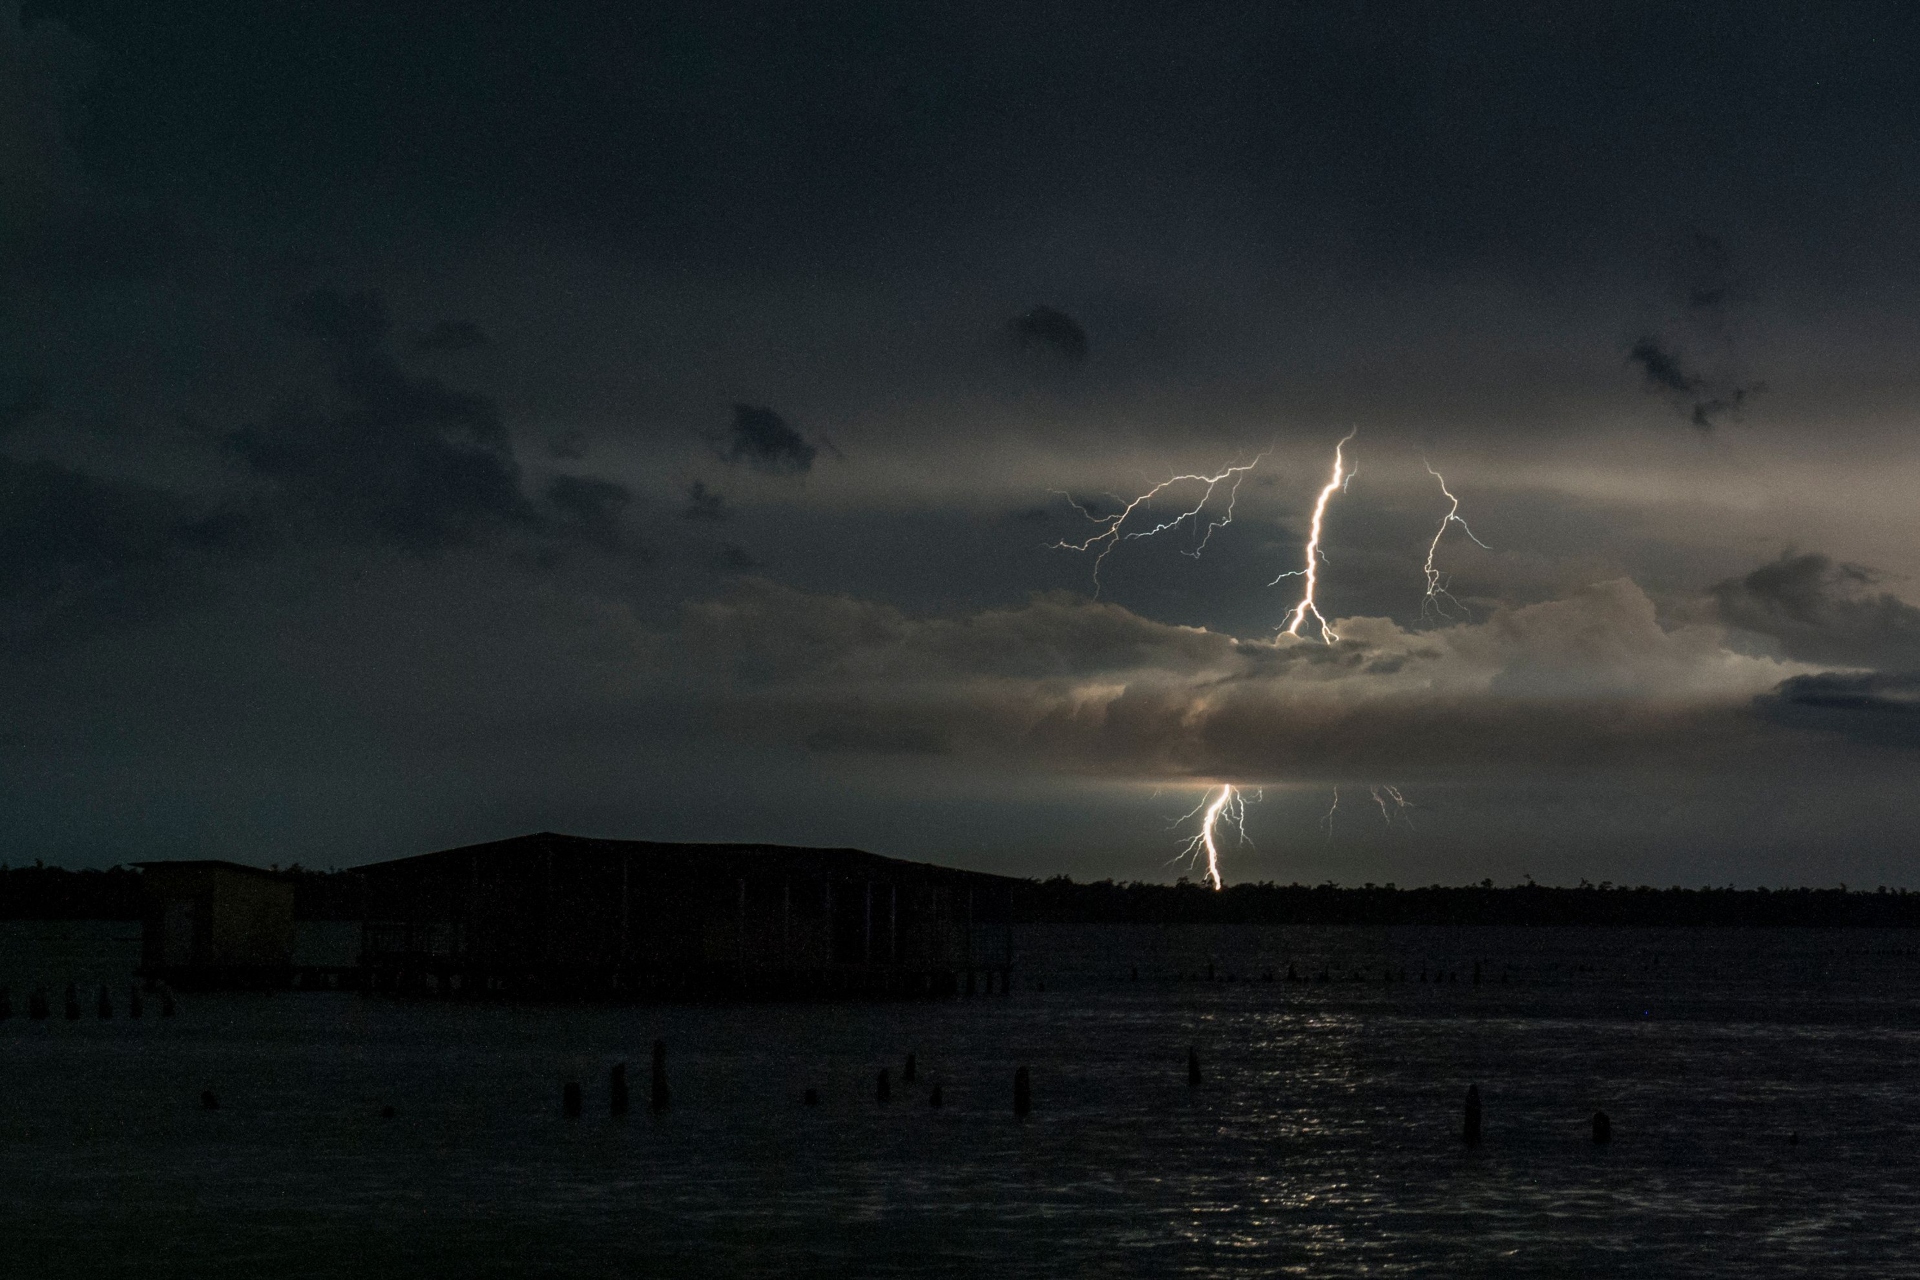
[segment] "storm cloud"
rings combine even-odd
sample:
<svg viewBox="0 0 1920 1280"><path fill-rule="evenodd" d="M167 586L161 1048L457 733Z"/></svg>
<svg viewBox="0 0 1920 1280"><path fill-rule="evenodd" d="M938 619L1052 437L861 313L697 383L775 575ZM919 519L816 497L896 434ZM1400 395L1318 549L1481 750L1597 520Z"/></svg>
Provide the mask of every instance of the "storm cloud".
<svg viewBox="0 0 1920 1280"><path fill-rule="evenodd" d="M767 475L790 476L804 475L812 469L819 450L789 424L783 416L768 407L735 403L730 429L720 437L717 446L723 458Z"/></svg>
<svg viewBox="0 0 1920 1280"><path fill-rule="evenodd" d="M1901 669L1920 668L1920 609L1885 591L1874 591L1882 576L1866 566L1838 562L1819 552L1787 553L1739 578L1720 582L1710 591L1722 620L1729 625L1772 638L1788 656L1805 661L1850 666Z"/></svg>

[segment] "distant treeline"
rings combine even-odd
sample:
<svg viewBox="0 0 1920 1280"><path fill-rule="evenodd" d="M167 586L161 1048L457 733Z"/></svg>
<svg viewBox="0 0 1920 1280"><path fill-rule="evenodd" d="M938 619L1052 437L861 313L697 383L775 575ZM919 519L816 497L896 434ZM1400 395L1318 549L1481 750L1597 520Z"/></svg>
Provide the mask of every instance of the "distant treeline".
<svg viewBox="0 0 1920 1280"><path fill-rule="evenodd" d="M81 919L133 921L141 919L145 905L139 870L121 866L103 870L69 870L37 864L21 868L0 864L0 919L68 920ZM350 872L321 872L295 866L284 873L294 880L296 918L318 920L356 920L360 918L360 880Z"/></svg>
<svg viewBox="0 0 1920 1280"><path fill-rule="evenodd" d="M1539 885L1431 887L1241 884L1215 892L1200 885L1102 881L1085 884L1060 877L1021 883L1013 896L1016 919L1033 923L1182 923L1394 925L1790 926L1920 927L1920 893L1901 890L1672 888L1582 883L1574 889ZM36 864L29 867L0 866L0 919L140 920L144 906L139 870L125 867L73 871ZM362 912L361 879L351 871L316 872L296 865L285 872L294 882L296 919L359 920Z"/></svg>
<svg viewBox="0 0 1920 1280"><path fill-rule="evenodd" d="M1920 894L1903 890L1681 888L1581 884L1573 888L1527 884L1497 889L1489 880L1477 886L1406 888L1375 886L1240 884L1216 892L1197 884L1080 882L1058 877L1029 883L1015 893L1016 918L1030 922L1305 924L1365 925L1823 926L1920 927Z"/></svg>

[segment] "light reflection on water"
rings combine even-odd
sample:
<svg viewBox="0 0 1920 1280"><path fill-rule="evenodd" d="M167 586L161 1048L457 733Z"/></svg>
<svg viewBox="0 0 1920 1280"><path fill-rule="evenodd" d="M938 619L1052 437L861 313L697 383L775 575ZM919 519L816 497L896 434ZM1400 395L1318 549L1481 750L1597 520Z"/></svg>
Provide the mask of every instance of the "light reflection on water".
<svg viewBox="0 0 1920 1280"><path fill-rule="evenodd" d="M1920 1209L1920 938L1868 931L1375 930L1087 928L1028 929L1018 941L1025 991L937 1005L528 1009L310 995L187 997L178 1018L81 1022L0 1022L0 1188L6 1249L41 1275L646 1274L1369 1274L1913 1274L1914 1213ZM21 1011L29 987L124 976L138 943L126 925L0 926L0 972ZM668 1039L676 1105L666 1118L606 1116L605 1069L624 1058L643 1100L647 1045ZM1472 1081L1486 1096L1486 1142L1471 1152L1456 1141L1461 1094ZM1033 1068L1035 1114L1023 1124L1010 1114L1011 1073L1021 1062ZM1601 1150L1586 1139L1595 1106L1613 1116L1615 1143ZM584 1083L586 1116L562 1121L559 1085ZM1459 975L1446 984L1380 981L1403 966ZM1199 1046L1206 1084L1186 1087L1187 1044ZM896 1073L891 1105L871 1097L879 1066ZM1258 981L1289 964L1327 982ZM920 1084L897 1078L907 1050L919 1053ZM212 1114L196 1107L207 1086L223 1100Z"/></svg>

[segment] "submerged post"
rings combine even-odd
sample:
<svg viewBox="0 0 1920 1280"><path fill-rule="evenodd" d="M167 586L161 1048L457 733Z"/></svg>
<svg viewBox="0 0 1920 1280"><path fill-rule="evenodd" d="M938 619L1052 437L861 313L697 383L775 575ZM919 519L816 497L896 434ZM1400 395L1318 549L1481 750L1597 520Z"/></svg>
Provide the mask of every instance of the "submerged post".
<svg viewBox="0 0 1920 1280"><path fill-rule="evenodd" d="M1203 1079L1196 1049L1190 1045L1187 1066L1188 1087L1197 1087L1201 1085Z"/></svg>
<svg viewBox="0 0 1920 1280"><path fill-rule="evenodd" d="M1024 1118L1030 1113L1031 1107L1030 1075L1028 1066L1022 1065L1016 1069L1014 1081L1014 1110L1016 1117Z"/></svg>
<svg viewBox="0 0 1920 1280"><path fill-rule="evenodd" d="M1479 1091L1476 1084L1469 1086L1466 1096L1464 1114L1463 1141L1470 1146L1478 1146L1481 1136L1482 1109Z"/></svg>
<svg viewBox="0 0 1920 1280"><path fill-rule="evenodd" d="M626 1064L622 1062L614 1065L610 1070L609 1089L609 1097L610 1113L615 1116L625 1116L629 1109L629 1090L626 1075Z"/></svg>
<svg viewBox="0 0 1920 1280"><path fill-rule="evenodd" d="M668 1108L670 1101L670 1093L666 1071L666 1046L664 1040L657 1039L652 1046L651 1079L651 1094L650 1103L652 1111L659 1112Z"/></svg>

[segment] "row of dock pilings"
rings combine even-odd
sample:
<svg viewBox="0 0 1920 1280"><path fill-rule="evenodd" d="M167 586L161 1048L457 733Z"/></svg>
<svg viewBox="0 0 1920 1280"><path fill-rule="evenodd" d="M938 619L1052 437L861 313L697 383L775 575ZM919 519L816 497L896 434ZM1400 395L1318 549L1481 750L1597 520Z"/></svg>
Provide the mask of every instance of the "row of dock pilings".
<svg viewBox="0 0 1920 1280"><path fill-rule="evenodd" d="M51 1017L51 1002L44 988L38 988L28 997L27 1016L37 1022ZM70 983L66 987L64 1001L64 1018L69 1021L79 1021L83 1014L77 984ZM98 990L95 1006L97 1017L105 1021L115 1016L115 1008L110 988L103 984ZM126 1006L126 1017L137 1019L144 1015L144 1002L138 985L130 984ZM161 1001L160 1015L164 1017L173 1017L177 1009L171 990L163 986L159 990ZM9 1019L14 1015L10 988L0 985L0 1022Z"/></svg>
<svg viewBox="0 0 1920 1280"><path fill-rule="evenodd" d="M653 1047L651 1109L656 1113L669 1109L670 1093L666 1075L666 1048L664 1040L656 1040ZM609 1113L616 1117L625 1116L631 1107L626 1062L613 1064L609 1072L608 1099ZM1023 1117L1031 1111L1030 1073L1024 1064L1015 1071L1014 1106L1016 1114ZM562 1115L569 1119L580 1118L583 1108L583 1091L578 1081L565 1081L562 1087ZM875 1093L877 1102L884 1104L891 1102L892 1080L890 1069L882 1067L877 1074ZM906 1056L901 1076L903 1083L916 1083L918 1076L917 1054L910 1052ZM927 1102L931 1108L940 1108L944 1101L943 1088L938 1082L930 1086ZM818 1088L806 1088L802 1103L811 1108L820 1104ZM391 1107L383 1110L384 1118L391 1118ZM213 1096L210 1091L202 1099ZM217 1104L207 1104L210 1110Z"/></svg>
<svg viewBox="0 0 1920 1280"><path fill-rule="evenodd" d="M666 1072L666 1045L664 1040L656 1040L652 1046L650 1108L655 1112L665 1111L670 1105L671 1095ZM609 1072L609 1112L615 1116L624 1116L630 1111L630 1093L627 1077L627 1063L613 1064ZM579 1118L582 1108L582 1091L579 1082L569 1081L562 1085L562 1112L568 1118ZM816 1101L809 1090L809 1105Z"/></svg>

